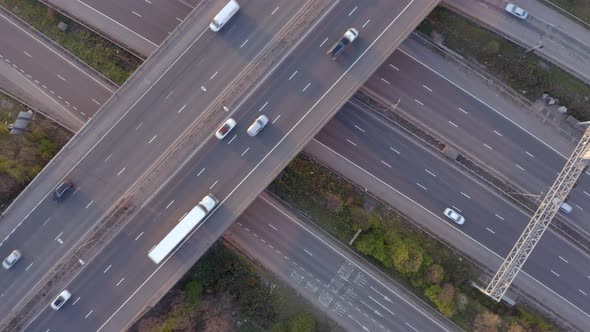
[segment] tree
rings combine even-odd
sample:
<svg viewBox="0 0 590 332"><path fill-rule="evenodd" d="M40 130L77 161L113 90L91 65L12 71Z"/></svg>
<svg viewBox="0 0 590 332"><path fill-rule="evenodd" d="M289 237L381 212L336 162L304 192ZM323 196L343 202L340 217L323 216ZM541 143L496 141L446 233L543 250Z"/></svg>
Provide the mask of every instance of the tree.
<svg viewBox="0 0 590 332"><path fill-rule="evenodd" d="M452 304L454 300L455 296L455 289L453 285L446 283L442 288L442 290L439 296L440 301L444 304Z"/></svg>
<svg viewBox="0 0 590 332"><path fill-rule="evenodd" d="M316 320L311 314L307 313L301 313L294 316L289 320L287 330L289 332L314 332L316 329Z"/></svg>
<svg viewBox="0 0 590 332"><path fill-rule="evenodd" d="M427 271L426 278L427 281L432 284L440 284L444 277L444 271L443 267L437 264L433 264Z"/></svg>
<svg viewBox="0 0 590 332"><path fill-rule="evenodd" d="M474 325L475 331L497 331L498 326L502 323L502 319L496 314L488 310L486 310L475 318Z"/></svg>
<svg viewBox="0 0 590 332"><path fill-rule="evenodd" d="M381 232L372 229L367 232L361 234L357 239L354 244L357 249L361 252L365 254L373 257L378 260L382 263L387 267L391 267L391 260L387 258L386 251L386 246Z"/></svg>

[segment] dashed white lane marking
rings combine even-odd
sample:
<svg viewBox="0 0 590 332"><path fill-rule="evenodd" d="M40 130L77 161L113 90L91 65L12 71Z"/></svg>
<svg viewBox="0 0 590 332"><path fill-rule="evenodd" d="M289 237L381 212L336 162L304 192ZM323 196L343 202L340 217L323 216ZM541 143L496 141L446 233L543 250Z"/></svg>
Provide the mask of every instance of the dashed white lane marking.
<svg viewBox="0 0 590 332"><path fill-rule="evenodd" d="M278 229L274 226L271 224L267 224L276 231L278 231Z"/></svg>
<svg viewBox="0 0 590 332"><path fill-rule="evenodd" d="M421 184L420 183L416 183L418 186L425 190L427 190L427 188Z"/></svg>
<svg viewBox="0 0 590 332"><path fill-rule="evenodd" d="M399 155L400 154L402 154L400 152L392 147L388 148L393 151Z"/></svg>
<svg viewBox="0 0 590 332"><path fill-rule="evenodd" d="M46 224L51 220L51 217L49 217L42 225L44 226Z"/></svg>
<svg viewBox="0 0 590 332"><path fill-rule="evenodd" d="M246 39L240 46L240 48L244 47L247 43L248 41L248 39Z"/></svg>
<svg viewBox="0 0 590 332"><path fill-rule="evenodd" d="M112 264L108 266L103 272L104 275L112 266Z"/></svg>
<svg viewBox="0 0 590 332"><path fill-rule="evenodd" d="M271 12L271 16L274 15L279 8L279 6L278 6Z"/></svg>
<svg viewBox="0 0 590 332"><path fill-rule="evenodd" d="M290 80L299 72L297 70L294 72L293 73L289 78L288 80Z"/></svg>
<svg viewBox="0 0 590 332"><path fill-rule="evenodd" d="M142 122L135 128L136 132L143 124L143 122Z"/></svg>
<svg viewBox="0 0 590 332"><path fill-rule="evenodd" d="M489 228L486 227L486 231L487 229L490 233L495 234L495 232Z"/></svg>
<svg viewBox="0 0 590 332"><path fill-rule="evenodd" d="M136 242L144 233L145 232L141 232L135 239Z"/></svg>
<svg viewBox="0 0 590 332"><path fill-rule="evenodd" d="M218 71L217 71L210 77L210 81L211 80L216 77L216 76L218 73Z"/></svg>
<svg viewBox="0 0 590 332"><path fill-rule="evenodd" d="M311 252L310 252L305 249L304 250L305 252L311 256L313 256Z"/></svg>
<svg viewBox="0 0 590 332"><path fill-rule="evenodd" d="M588 191L583 191L585 195L586 195L590 197L590 193L586 192Z"/></svg>
<svg viewBox="0 0 590 332"><path fill-rule="evenodd" d="M205 168L202 169L202 171L201 169L197 175L198 176L200 176L205 170Z"/></svg>
<svg viewBox="0 0 590 332"><path fill-rule="evenodd" d="M272 122L273 125L281 116L280 113Z"/></svg>
<svg viewBox="0 0 590 332"><path fill-rule="evenodd" d="M25 271L28 271L33 264L34 263L30 263L25 269Z"/></svg>
<svg viewBox="0 0 590 332"><path fill-rule="evenodd" d="M86 205L85 209L87 209L93 204L93 200L91 201Z"/></svg>
<svg viewBox="0 0 590 332"><path fill-rule="evenodd" d="M503 217L497 214L495 214L496 217L502 220L505 220Z"/></svg>
<svg viewBox="0 0 590 332"><path fill-rule="evenodd" d="M66 81L66 79L62 76L58 74L57 73L58 78L59 78L64 81Z"/></svg>
<svg viewBox="0 0 590 332"><path fill-rule="evenodd" d="M466 194L462 192L460 192L461 194L462 195L467 198L470 199L472 198Z"/></svg>
<svg viewBox="0 0 590 332"><path fill-rule="evenodd" d="M165 208L165 210L169 208L174 202L174 200L173 200L169 202Z"/></svg>
<svg viewBox="0 0 590 332"><path fill-rule="evenodd" d="M79 297L72 303L72 307L73 306L79 301L81 297Z"/></svg>
<svg viewBox="0 0 590 332"><path fill-rule="evenodd" d="M425 85L421 85L430 92L432 92L432 89Z"/></svg>
<svg viewBox="0 0 590 332"><path fill-rule="evenodd" d="M63 233L64 232L60 232L54 239L54 240L58 240Z"/></svg>
<svg viewBox="0 0 590 332"><path fill-rule="evenodd" d="M154 141L157 136L158 135L154 135L148 142L148 144L150 144Z"/></svg>
<svg viewBox="0 0 590 332"><path fill-rule="evenodd" d="M85 317L86 318L87 318L92 314L93 310L89 310L91 311L87 313Z"/></svg>
<svg viewBox="0 0 590 332"><path fill-rule="evenodd" d="M517 164L515 164L515 166L523 171L526 170L524 168Z"/></svg>
<svg viewBox="0 0 590 332"><path fill-rule="evenodd" d="M448 121L450 124L457 128L458 128L458 125L457 125L451 121Z"/></svg>
<svg viewBox="0 0 590 332"><path fill-rule="evenodd" d="M173 91L169 91L171 92L166 96L164 100L166 100L173 94L174 90L171 90Z"/></svg>
<svg viewBox="0 0 590 332"><path fill-rule="evenodd" d="M355 146L357 146L357 144L348 139L346 139L346 141Z"/></svg>
<svg viewBox="0 0 590 332"><path fill-rule="evenodd" d="M391 311L382 304L370 296L369 297L370 299L380 306L385 310L391 314L391 315L395 316L395 313Z"/></svg>
<svg viewBox="0 0 590 332"><path fill-rule="evenodd" d="M127 168L125 167L121 169L117 174L117 176L121 175L125 170Z"/></svg>
<svg viewBox="0 0 590 332"><path fill-rule="evenodd" d="M387 166L387 167L392 168L392 166L384 161L382 159L381 162L382 163Z"/></svg>
<svg viewBox="0 0 590 332"><path fill-rule="evenodd" d="M389 66L397 71L400 71L398 70L400 69L395 66L391 64L389 64Z"/></svg>
<svg viewBox="0 0 590 332"><path fill-rule="evenodd" d="M367 26L370 21L370 19L369 19L360 27L365 28Z"/></svg>
<svg viewBox="0 0 590 332"><path fill-rule="evenodd" d="M227 144L229 145L230 144L236 139L237 135L238 134L235 135L229 140Z"/></svg>
<svg viewBox="0 0 590 332"><path fill-rule="evenodd" d="M242 152L241 157L242 157L249 151L250 147L247 148Z"/></svg>
<svg viewBox="0 0 590 332"><path fill-rule="evenodd" d="M101 104L97 101L95 99L91 99L93 102L100 106Z"/></svg>
<svg viewBox="0 0 590 332"><path fill-rule="evenodd" d="M178 17L177 17L175 18L180 22L184 21L180 18Z"/></svg>
<svg viewBox="0 0 590 332"><path fill-rule="evenodd" d="M495 130L493 132L499 136L504 136L502 134Z"/></svg>
<svg viewBox="0 0 590 332"><path fill-rule="evenodd" d="M356 11L358 7L356 6L355 6L348 15L349 16L350 16Z"/></svg>
<svg viewBox="0 0 590 332"><path fill-rule="evenodd" d="M487 148L491 150L493 150L493 148L488 145L484 143L483 145Z"/></svg>
<svg viewBox="0 0 590 332"><path fill-rule="evenodd" d="M583 211L584 209L580 206L576 204L574 205L579 209Z"/></svg>
<svg viewBox="0 0 590 332"><path fill-rule="evenodd" d="M458 208L456 206L452 205L451 207L452 207L457 211L461 213L462 211Z"/></svg>
<svg viewBox="0 0 590 332"><path fill-rule="evenodd" d="M23 51L28 57L32 58L32 55L25 51Z"/></svg>
<svg viewBox="0 0 590 332"><path fill-rule="evenodd" d="M133 14L141 18L143 16L138 13L134 11L132 11Z"/></svg>
<svg viewBox="0 0 590 332"><path fill-rule="evenodd" d="M407 322L404 323L413 330L417 332L419 332L419 330L418 330L411 325Z"/></svg>
<svg viewBox="0 0 590 332"><path fill-rule="evenodd" d="M552 273L558 277L560 277L560 275L559 274L552 270L550 270Z"/></svg>
<svg viewBox="0 0 590 332"><path fill-rule="evenodd" d="M146 3L151 4L151 1L147 0L144 0Z"/></svg>
<svg viewBox="0 0 590 332"><path fill-rule="evenodd" d="M182 106L177 113L180 113L186 108L187 104L186 104Z"/></svg>
<svg viewBox="0 0 590 332"><path fill-rule="evenodd" d="M364 133L367 132L365 130L356 125L354 125L354 127Z"/></svg>
<svg viewBox="0 0 590 332"><path fill-rule="evenodd" d="M434 177L436 177L436 174L435 174L427 169L424 170L429 174Z"/></svg>
<svg viewBox="0 0 590 332"><path fill-rule="evenodd" d="M391 83L383 78L382 76L381 79L381 80L387 84L390 85Z"/></svg>
<svg viewBox="0 0 590 332"><path fill-rule="evenodd" d="M458 107L459 110L465 114L468 115L469 113L460 107Z"/></svg>
<svg viewBox="0 0 590 332"><path fill-rule="evenodd" d="M328 39L327 37L320 45L320 47L322 47Z"/></svg>
<svg viewBox="0 0 590 332"><path fill-rule="evenodd" d="M569 263L567 260L560 256L558 256L559 258L560 259L566 263Z"/></svg>
<svg viewBox="0 0 590 332"><path fill-rule="evenodd" d="M123 282L125 278L122 278L116 285L117 287Z"/></svg>
<svg viewBox="0 0 590 332"><path fill-rule="evenodd" d="M422 106L424 106L424 104L420 101L416 99L414 99L414 101Z"/></svg>
<svg viewBox="0 0 590 332"><path fill-rule="evenodd" d="M565 49L566 48L562 45L550 39L545 39L548 40L550 42L551 42L556 45L560 47L561 48Z"/></svg>
<svg viewBox="0 0 590 332"><path fill-rule="evenodd" d="M585 296L587 296L587 293L586 293L580 289L577 290Z"/></svg>
<svg viewBox="0 0 590 332"><path fill-rule="evenodd" d="M534 155L532 154L527 151L525 151L526 154L533 158L534 158Z"/></svg>
<svg viewBox="0 0 590 332"><path fill-rule="evenodd" d="M211 190L218 182L218 180L216 180L210 187L209 189Z"/></svg>
<svg viewBox="0 0 590 332"><path fill-rule="evenodd" d="M302 92L304 92L308 89L311 84L312 83L308 83L303 89Z"/></svg>
<svg viewBox="0 0 590 332"><path fill-rule="evenodd" d="M262 111L268 104L268 101L267 101L259 108L258 112Z"/></svg>

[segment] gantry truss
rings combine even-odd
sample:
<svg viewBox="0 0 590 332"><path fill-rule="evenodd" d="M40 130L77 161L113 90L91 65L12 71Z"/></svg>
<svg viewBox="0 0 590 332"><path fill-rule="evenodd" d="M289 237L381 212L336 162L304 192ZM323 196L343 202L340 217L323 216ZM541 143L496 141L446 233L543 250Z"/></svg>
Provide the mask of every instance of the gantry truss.
<svg viewBox="0 0 590 332"><path fill-rule="evenodd" d="M560 173L552 186L549 190L530 221L495 275L486 288L481 290L496 301L500 301L518 273L539 241L557 212L560 206L564 201L580 175L588 164L590 157L590 128L588 128Z"/></svg>

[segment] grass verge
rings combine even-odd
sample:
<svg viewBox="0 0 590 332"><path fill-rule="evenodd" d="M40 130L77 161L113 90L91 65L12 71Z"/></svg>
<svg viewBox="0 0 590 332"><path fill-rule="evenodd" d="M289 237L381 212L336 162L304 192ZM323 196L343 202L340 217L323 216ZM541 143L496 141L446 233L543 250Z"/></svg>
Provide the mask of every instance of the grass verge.
<svg viewBox="0 0 590 332"><path fill-rule="evenodd" d="M27 106L0 92L0 210L4 209L37 174L71 137L71 133L49 120L39 113L35 114L29 128L29 132L23 135L10 135L8 125L14 123L19 111L27 111Z"/></svg>
<svg viewBox="0 0 590 332"><path fill-rule="evenodd" d="M269 187L271 191L303 212L318 224L344 243L348 242L358 229L363 230L354 243L354 249L367 257L370 261L397 280L401 282L467 331L556 331L557 329L532 309L521 306L511 308L493 301L470 286L470 282L480 271L448 247L425 233L399 213L384 205L326 168L304 155L298 155Z"/></svg>
<svg viewBox="0 0 590 332"><path fill-rule="evenodd" d="M316 314L305 300L299 296L289 286L284 286L263 270L252 264L245 258L237 254L218 241L211 248L183 278L158 304L135 323L129 332L168 331L244 331L307 332L341 330L334 323Z"/></svg>
<svg viewBox="0 0 590 332"><path fill-rule="evenodd" d="M0 5L5 8L66 49L92 67L117 84L122 85L131 74L138 68L142 61L130 53L76 22L60 14L51 8L36 0L0 0ZM57 28L59 22L65 22L69 27L65 33Z"/></svg>
<svg viewBox="0 0 590 332"><path fill-rule="evenodd" d="M589 24L590 24L590 5L588 0L550 0L550 2L570 13L576 17Z"/></svg>
<svg viewBox="0 0 590 332"><path fill-rule="evenodd" d="M565 105L569 109L568 113L580 121L590 121L590 103L588 99L590 95L590 87L556 66L542 59L531 52L525 54L525 49L478 25L468 19L445 8L439 6L418 26L417 30L431 36L438 35L442 37L445 46L464 57L482 65L493 75L521 93L532 102L536 101L545 92L560 100L560 104Z"/></svg>

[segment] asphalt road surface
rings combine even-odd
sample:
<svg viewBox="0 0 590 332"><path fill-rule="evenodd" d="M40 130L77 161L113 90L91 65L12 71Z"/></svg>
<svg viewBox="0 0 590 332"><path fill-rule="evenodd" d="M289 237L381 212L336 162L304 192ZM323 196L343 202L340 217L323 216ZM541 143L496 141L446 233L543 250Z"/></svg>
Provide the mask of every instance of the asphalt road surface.
<svg viewBox="0 0 590 332"><path fill-rule="evenodd" d="M191 250L188 262L161 264L158 270L144 255L172 226L179 216L175 214L166 224L154 219L155 204L141 211L96 259L97 264L88 264L78 279L102 277L105 273L89 273L92 268L110 272L107 276L126 274L113 285L108 278L89 282L94 288L73 287L82 300L75 301L78 310L94 307L82 315L67 318L67 326L87 330L102 326L108 330L121 328L143 307L154 291L170 286L161 282L177 278L181 267L188 268L273 178L279 168L294 156L314 131L319 130L337 104L344 102L341 95L352 92L374 67L383 50L367 52L374 45L381 48L399 42L406 26L417 24L419 15L432 5L430 1L392 4L384 1L369 7L360 7L350 2L335 3L312 28L313 33L304 34L299 45L246 100L230 113L239 122L238 126L225 141L220 142L210 137L219 122L202 124L202 131L195 135L195 141L199 143L179 175L161 189L158 201L165 200L164 207L171 208L180 199L185 199L187 205L203 192L214 192L223 202L206 224L211 233L200 236L199 250ZM99 218L137 177L169 146L189 122L204 115L197 113L212 101L205 93L219 91L272 37L267 31L275 31L296 8L291 2L282 3L279 11L270 12L270 8L263 2L243 7L240 15L230 22L221 34L213 34L205 27L193 44L129 111L107 135L101 139L68 175L78 184L78 190L57 210L53 201L42 202L5 242L4 248L20 245L47 247L47 242L55 242L58 249L37 254L32 250L26 251L21 267L27 266L37 273L27 273L29 283L44 270L39 268L52 264L64 253L61 244L74 242L91 222ZM327 40L336 40L350 25L359 26L363 36L339 63L330 62L324 53L329 45ZM64 328L63 315L45 310L31 326L31 330ZM251 138L244 135L244 129L263 109L272 121L259 137ZM25 270L17 269L8 277L6 295L14 296L12 306L27 284L26 279L17 283L15 278ZM145 231L138 242L139 250L130 250L134 243L125 237L128 227L143 227ZM88 293L103 289L105 283L112 287L125 286L113 297L101 297L105 292L100 290L94 299ZM224 57L206 57L198 51L200 43L207 46L207 54L224 54ZM116 263L109 269L100 265L103 259ZM24 242L25 233L28 238L37 237L38 241ZM187 257L181 254L173 257L173 261ZM221 108L218 119L227 116ZM48 228L40 231L39 222ZM151 283L161 285L142 288ZM121 259L135 264L122 264Z"/></svg>
<svg viewBox="0 0 590 332"><path fill-rule="evenodd" d="M441 220L461 230L464 234L504 258L528 222L529 217L506 201L456 168L449 167L446 160L442 156L425 149L412 140L392 129L391 124L370 112L349 102L322 131L316 136L316 140L367 171L397 190L403 193L417 204L440 216ZM588 298L590 291L587 280L590 276L590 261L586 255L550 231L546 232L525 265L523 270L572 304L572 310L578 310L581 315L589 316L590 308ZM446 207L452 207L466 218L466 223L460 227L445 218L442 212Z"/></svg>
<svg viewBox="0 0 590 332"><path fill-rule="evenodd" d="M419 299L391 280L381 272L376 271L360 257L322 231L302 221L300 216L296 215L267 194L262 194L240 217L224 235L225 239L235 244L248 255L253 257L271 271L278 275L307 299L318 307L336 322L350 331L360 330L379 331L451 331L460 329L433 309L427 306Z"/></svg>

